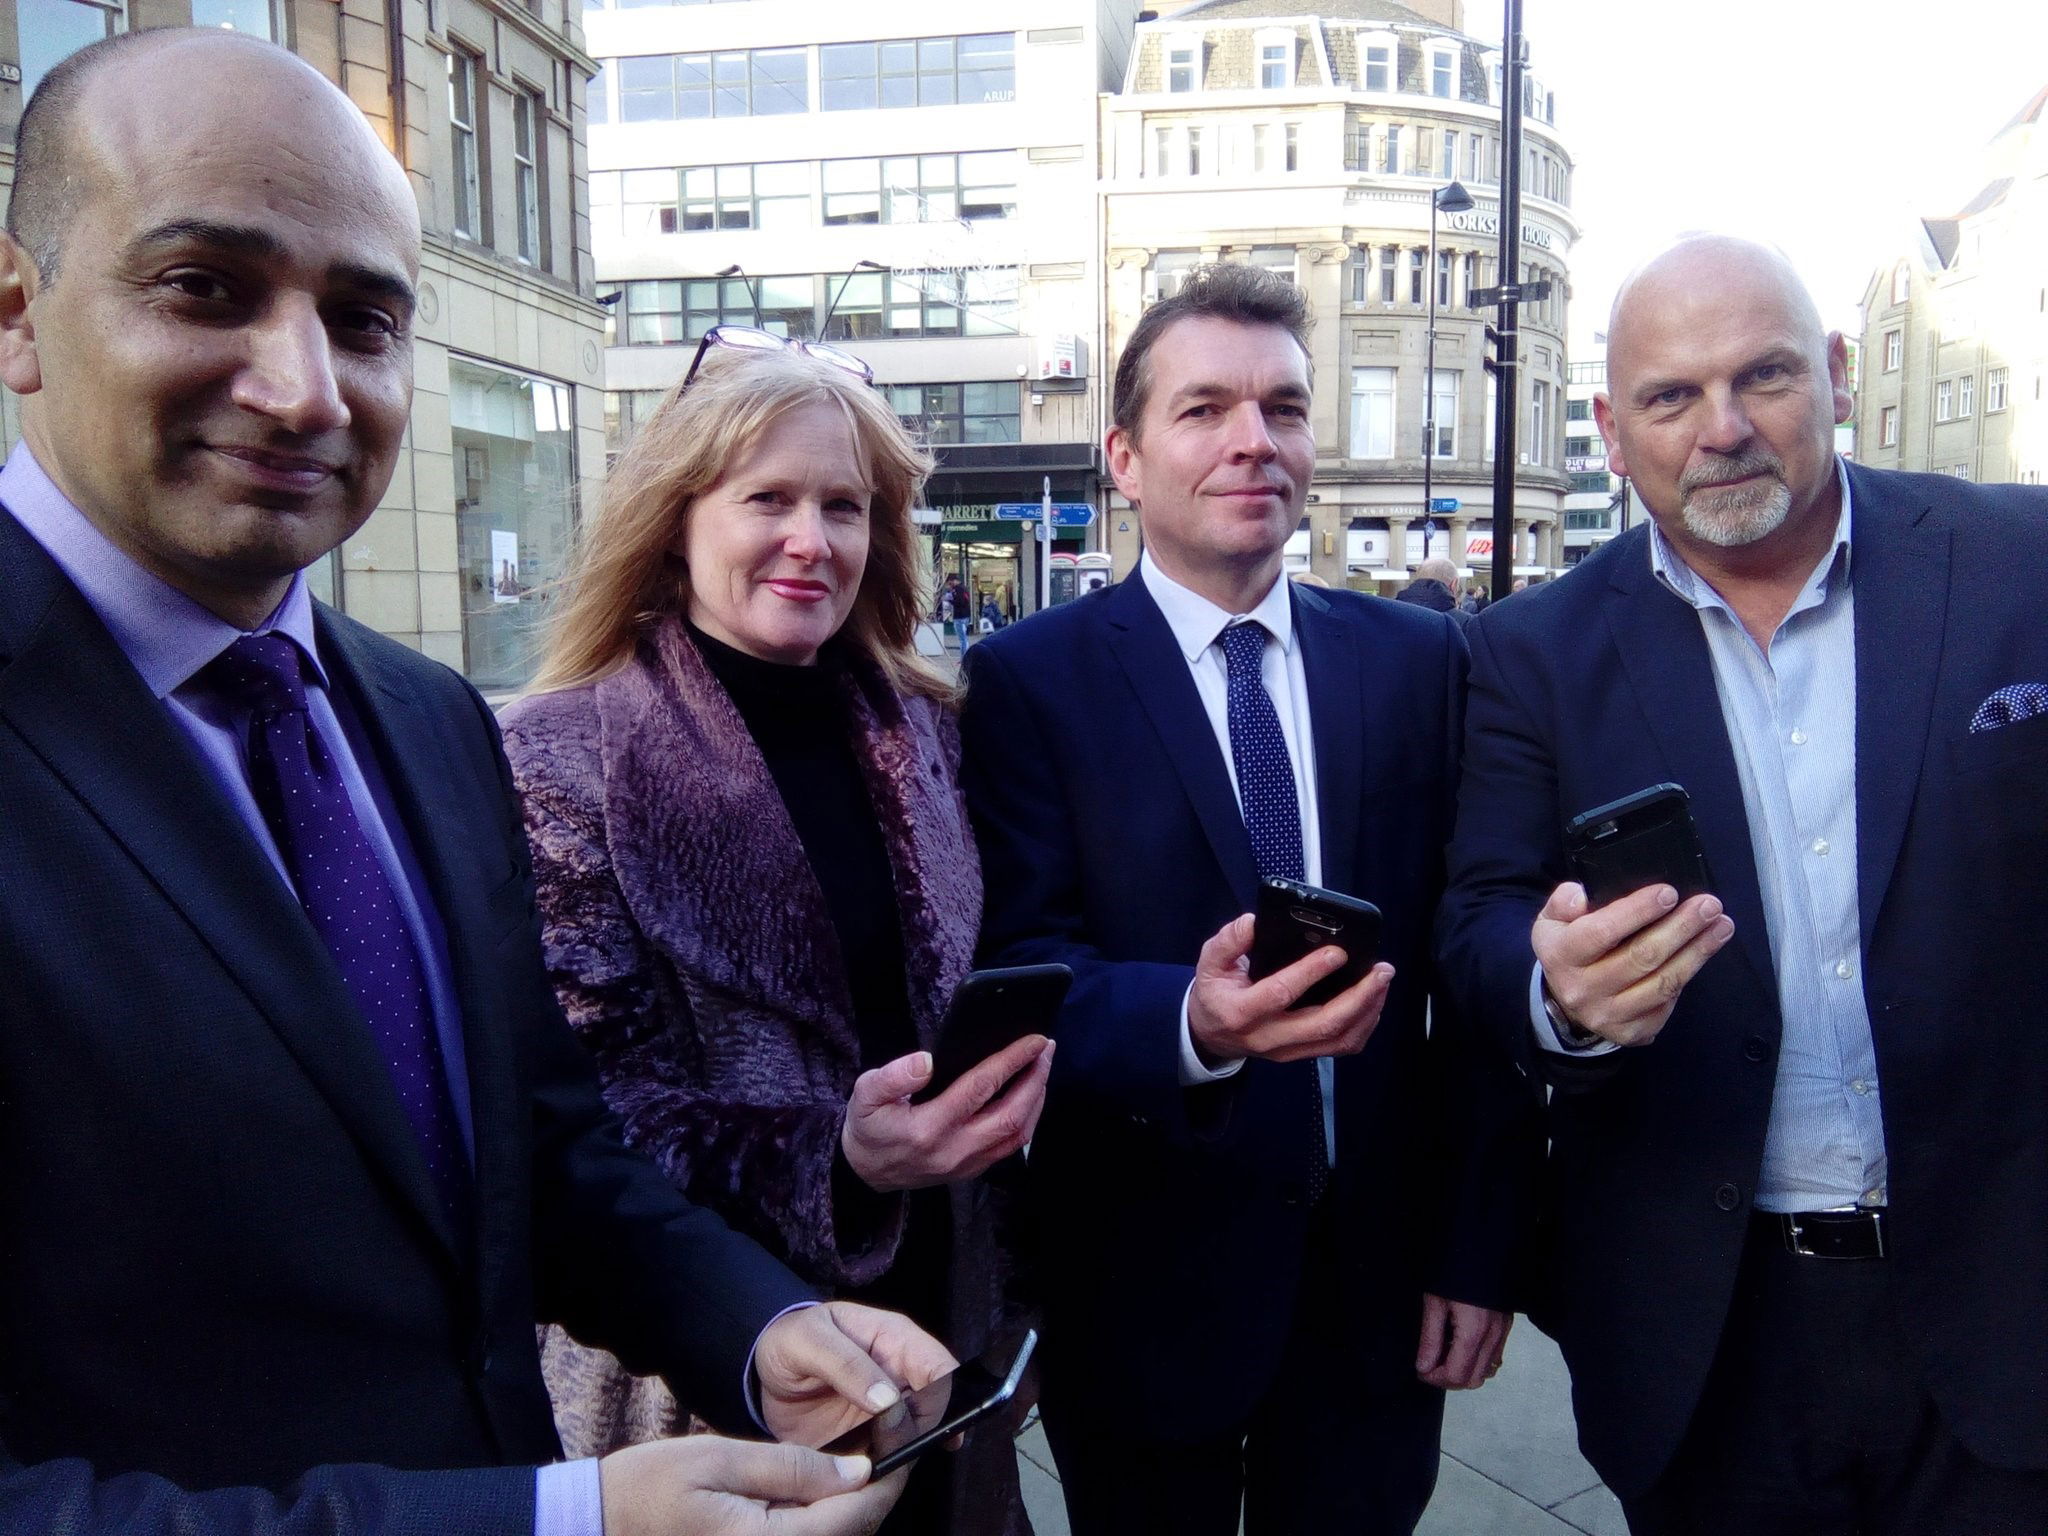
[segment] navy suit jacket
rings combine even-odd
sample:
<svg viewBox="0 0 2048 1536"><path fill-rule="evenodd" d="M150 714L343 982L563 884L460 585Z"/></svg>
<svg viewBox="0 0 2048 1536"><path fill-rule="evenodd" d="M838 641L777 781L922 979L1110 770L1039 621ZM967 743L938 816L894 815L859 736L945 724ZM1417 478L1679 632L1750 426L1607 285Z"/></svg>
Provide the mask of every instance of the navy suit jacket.
<svg viewBox="0 0 2048 1536"><path fill-rule="evenodd" d="M1070 1378L1115 1383L1115 1408L1159 1438L1195 1437L1242 1420L1273 1375L1290 1329L1307 1228L1304 1186L1316 1126L1313 1064L1254 1061L1222 1083L1183 1089L1178 1078L1179 1014L1201 943L1256 901L1256 864L1218 744L1171 629L1136 577L985 638L969 652L963 778L984 863L983 965L1059 962L1074 968L1047 1105L1030 1156L1048 1308L1047 1350ZM1467 657L1452 621L1409 605L1293 586L1293 614L1310 693L1324 885L1376 902L1386 919L1381 953L1398 971L1382 1020L1363 1053L1336 1063L1335 1223L1346 1281L1376 1323L1352 1352L1333 1321L1331 1351L1350 1368L1411 1375L1422 1289L1493 1306L1513 1305L1508 1272L1524 1178L1535 1166L1531 1105L1504 1070L1468 1083L1453 1020L1424 1033L1432 976L1428 944L1452 813Z"/></svg>
<svg viewBox="0 0 2048 1536"><path fill-rule="evenodd" d="M476 1226L458 1234L438 1200L381 1058L326 949L166 709L155 700L74 586L11 516L0 510L0 1446L0 1529L97 1532L452 1531L531 1536L533 1464L560 1454L534 1344L536 1319L560 1320L644 1372L665 1373L717 1423L749 1424L740 1384L754 1336L776 1310L810 1294L756 1247L684 1201L647 1161L623 1148L542 969L526 842L492 719L477 694L449 670L322 608L317 619L324 663L366 726L443 921L462 1016L475 1132Z"/></svg>
<svg viewBox="0 0 2048 1536"><path fill-rule="evenodd" d="M1549 1255L1542 1324L1559 1338L1572 1371L1582 1444L1600 1474L1625 1498L1643 1492L1668 1464L1700 1395L1727 1313L1761 1160L1781 1031L1774 967L1741 792L1698 617L1651 575L1645 526L1614 539L1564 579L1494 605L1467 631L1474 655L1464 783L1439 955L1458 999L1525 1071L1550 1078ZM1882 1085L1895 1287L1907 1340L1945 1422L1977 1457L2007 1467L2048 1467L2048 1083L2048 975L2035 959L2048 929L2048 716L1972 735L1969 721L1985 698L2007 684L2048 680L2048 638L2036 577L2048 569L2048 493L1851 467L1858 870L1863 979ZM1577 812L1667 779L1686 787L1735 939L1700 971L1653 1044L1588 1060L1540 1052L1528 1023L1532 918L1564 874L1560 829Z"/></svg>

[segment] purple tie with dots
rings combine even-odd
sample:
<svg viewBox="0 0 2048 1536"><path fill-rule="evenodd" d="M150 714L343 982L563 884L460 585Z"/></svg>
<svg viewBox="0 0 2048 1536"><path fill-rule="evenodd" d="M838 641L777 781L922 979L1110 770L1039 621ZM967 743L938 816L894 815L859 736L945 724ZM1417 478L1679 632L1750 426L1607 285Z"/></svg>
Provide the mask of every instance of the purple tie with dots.
<svg viewBox="0 0 2048 1536"><path fill-rule="evenodd" d="M270 633L237 639L206 670L207 679L227 701L250 713L249 764L253 793L288 867L305 911L339 967L351 995L370 1025L434 1182L457 1225L468 1198L468 1165L439 1047L424 971L399 907L331 755L311 726L298 646L285 635Z"/></svg>
<svg viewBox="0 0 2048 1536"><path fill-rule="evenodd" d="M1269 632L1255 620L1226 626L1219 639L1227 665L1226 718L1242 813L1260 876L1304 880L1304 847L1296 778L1276 710L1263 678L1263 660ZM1308 1154L1308 1190L1311 1206L1322 1199L1329 1175L1320 1072L1310 1077L1314 1092Z"/></svg>

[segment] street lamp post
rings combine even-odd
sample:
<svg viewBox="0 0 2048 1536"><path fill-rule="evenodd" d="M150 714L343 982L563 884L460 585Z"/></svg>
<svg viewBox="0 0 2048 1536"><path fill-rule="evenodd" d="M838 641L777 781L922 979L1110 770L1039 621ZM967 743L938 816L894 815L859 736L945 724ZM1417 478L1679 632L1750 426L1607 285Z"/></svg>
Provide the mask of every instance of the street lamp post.
<svg viewBox="0 0 2048 1536"><path fill-rule="evenodd" d="M1436 340L1436 318L1440 280L1437 256L1438 214L1471 210L1474 200L1460 182L1454 181L1434 191L1431 200L1429 257L1426 278L1428 285L1428 314L1426 338L1425 396L1422 483L1424 546L1424 558L1428 558L1431 532L1433 528L1433 459L1435 455L1435 423L1434 356Z"/></svg>

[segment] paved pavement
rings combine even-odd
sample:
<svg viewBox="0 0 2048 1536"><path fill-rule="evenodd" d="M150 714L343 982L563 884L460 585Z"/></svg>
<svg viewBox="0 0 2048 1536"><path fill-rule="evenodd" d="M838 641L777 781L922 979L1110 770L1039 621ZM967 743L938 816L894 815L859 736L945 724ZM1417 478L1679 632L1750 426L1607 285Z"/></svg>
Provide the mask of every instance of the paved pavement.
<svg viewBox="0 0 2048 1536"><path fill-rule="evenodd" d="M1452 1394L1447 1405L1441 1469L1436 1494L1417 1532L1423 1536L1627 1536L1619 1505L1576 1450L1565 1370L1554 1345L1522 1319L1511 1338L1502 1374L1480 1392ZM1068 1528L1053 1463L1041 1429L1034 1422L1018 1440L1024 1498L1038 1536L1067 1536Z"/></svg>

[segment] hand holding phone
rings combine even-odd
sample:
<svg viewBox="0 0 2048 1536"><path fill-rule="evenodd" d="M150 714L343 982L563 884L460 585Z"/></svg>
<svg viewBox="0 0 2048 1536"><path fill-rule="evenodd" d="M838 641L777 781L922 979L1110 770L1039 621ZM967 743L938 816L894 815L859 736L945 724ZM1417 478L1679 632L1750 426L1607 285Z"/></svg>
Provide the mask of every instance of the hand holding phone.
<svg viewBox="0 0 2048 1536"><path fill-rule="evenodd" d="M1000 1364L987 1355L906 1394L894 1408L857 1426L823 1448L830 1455L866 1454L873 1458L872 1478L880 1479L1012 1401L1038 1342L1036 1333L1028 1330L1014 1357Z"/></svg>
<svg viewBox="0 0 2048 1536"><path fill-rule="evenodd" d="M1258 918L1248 913L1225 925L1202 946L1185 1006L1189 1037L1198 1055L1212 1064L1250 1057L1282 1062L1355 1053L1362 1049L1379 1021L1394 969L1383 962L1370 965L1361 979L1321 1003L1302 1005L1301 998L1323 980L1351 963L1349 955L1327 941L1321 929L1312 950L1256 980L1251 973L1252 955L1257 943Z"/></svg>
<svg viewBox="0 0 2048 1536"><path fill-rule="evenodd" d="M1531 938L1555 1026L1564 1037L1577 1030L1620 1045L1648 1044L1668 1021L1685 986L1733 934L1733 924L1710 891L1705 858L1681 787L1664 783L1579 815L1566 828L1567 857L1576 880L1554 890L1533 925Z"/></svg>
<svg viewBox="0 0 2048 1536"><path fill-rule="evenodd" d="M1372 903L1303 882L1269 876L1260 882L1249 973L1252 981L1260 981L1300 959L1333 945L1345 952L1343 964L1299 996L1295 1008L1313 1007L1332 999L1364 977L1377 959L1382 914Z"/></svg>

